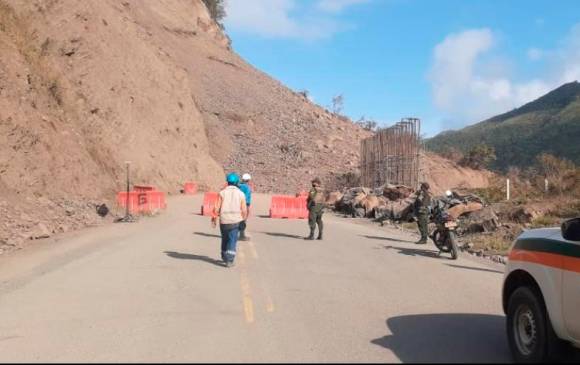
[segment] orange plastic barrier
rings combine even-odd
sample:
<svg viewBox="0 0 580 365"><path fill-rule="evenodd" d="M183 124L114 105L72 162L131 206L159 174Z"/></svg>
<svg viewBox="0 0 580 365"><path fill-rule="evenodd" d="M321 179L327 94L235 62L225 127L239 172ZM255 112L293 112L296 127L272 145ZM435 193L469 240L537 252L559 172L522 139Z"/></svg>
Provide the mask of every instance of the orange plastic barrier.
<svg viewBox="0 0 580 365"><path fill-rule="evenodd" d="M153 214L163 209L166 209L165 193L157 191L133 191L129 193L128 205L129 203L129 213L134 214ZM126 210L127 202L127 192L119 192L117 195L117 205Z"/></svg>
<svg viewBox="0 0 580 365"><path fill-rule="evenodd" d="M218 198L218 193L216 192L205 192L204 197L203 204L201 208L201 215L206 216L211 216Z"/></svg>
<svg viewBox="0 0 580 365"><path fill-rule="evenodd" d="M197 183L193 182L186 182L184 185L184 193L189 195L193 195L197 193L198 187Z"/></svg>
<svg viewBox="0 0 580 365"><path fill-rule="evenodd" d="M307 195L305 196L300 196L296 198L294 198L295 204L296 214L296 218L301 219L307 219L309 215L309 212L307 208Z"/></svg>
<svg viewBox="0 0 580 365"><path fill-rule="evenodd" d="M300 219L304 219L308 217L308 211L306 207L306 197L300 197L286 196L276 195L271 197L270 216L272 218L279 218Z"/></svg>

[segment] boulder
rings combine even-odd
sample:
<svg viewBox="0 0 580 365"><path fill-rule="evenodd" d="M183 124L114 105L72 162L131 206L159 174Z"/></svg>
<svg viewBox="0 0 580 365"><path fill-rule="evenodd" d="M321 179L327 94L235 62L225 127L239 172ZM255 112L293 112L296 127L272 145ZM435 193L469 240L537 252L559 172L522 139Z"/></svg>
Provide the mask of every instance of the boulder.
<svg viewBox="0 0 580 365"><path fill-rule="evenodd" d="M407 198L415 191L413 189L403 185L396 185L386 184L381 188L383 196L392 201L396 201Z"/></svg>
<svg viewBox="0 0 580 365"><path fill-rule="evenodd" d="M448 209L448 214L455 219L456 219L465 214L477 211L483 209L483 205L481 203L475 202L466 202L468 203L464 203L456 205Z"/></svg>
<svg viewBox="0 0 580 365"><path fill-rule="evenodd" d="M335 191L330 193L329 194L325 202L327 206L335 207L337 204L342 198L344 194L340 193L342 192Z"/></svg>
<svg viewBox="0 0 580 365"><path fill-rule="evenodd" d="M52 233L44 223L38 223L34 228L34 229L30 235L30 239L39 239L48 238L50 237Z"/></svg>
<svg viewBox="0 0 580 365"><path fill-rule="evenodd" d="M485 208L469 213L466 217L462 224L464 226L467 233L473 233L492 232L496 230L499 226L499 220L497 216L491 207L485 207Z"/></svg>
<svg viewBox="0 0 580 365"><path fill-rule="evenodd" d="M360 203L360 204L365 210L365 216L367 217L371 217L374 215L374 211L379 205L379 200L377 196L371 195L367 195Z"/></svg>
<svg viewBox="0 0 580 365"><path fill-rule="evenodd" d="M354 207L352 216L356 218L364 218L365 216L365 212L364 208L360 207L359 208L355 208Z"/></svg>

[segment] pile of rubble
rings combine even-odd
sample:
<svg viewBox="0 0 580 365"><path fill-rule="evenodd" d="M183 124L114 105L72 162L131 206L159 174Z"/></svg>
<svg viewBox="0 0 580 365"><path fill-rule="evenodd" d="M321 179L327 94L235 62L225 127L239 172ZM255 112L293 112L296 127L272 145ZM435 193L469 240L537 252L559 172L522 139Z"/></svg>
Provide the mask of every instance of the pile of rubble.
<svg viewBox="0 0 580 365"><path fill-rule="evenodd" d="M77 230L89 226L97 226L114 220L118 216L117 212L111 212L101 213L104 205L96 201L90 201L84 202L79 200L61 199L49 199L41 197L30 204L42 209L29 209L25 206L12 204L0 198L0 235L0 255L6 252L22 249L30 241L48 238L56 234Z"/></svg>
<svg viewBox="0 0 580 365"><path fill-rule="evenodd" d="M395 185L387 184L379 188L373 189L362 187L349 188L342 192L333 192L328 195L326 203L328 207L354 218L370 218L380 222L387 220L398 222L409 222L414 220L415 214L415 203L418 193L413 189L403 185ZM452 196L433 197L432 205L441 204L453 218L457 220L459 224L458 233L461 235L496 231L500 225L499 219L493 208L485 203L480 197L469 193L452 192Z"/></svg>
<svg viewBox="0 0 580 365"><path fill-rule="evenodd" d="M371 189L363 187L358 187L347 189L342 193L338 192L330 193L327 201L327 205L336 210L352 217L361 218L372 218L380 220L384 220L388 219L402 221L408 220L412 219L413 208L416 197L413 189L402 185L395 185L387 184L382 187L375 189Z"/></svg>
<svg viewBox="0 0 580 365"><path fill-rule="evenodd" d="M399 222L412 221L414 216L414 207L417 195L415 189L402 185L387 184L379 188L373 189L362 187L349 188L342 192L336 192L330 193L327 199L327 205L337 211L349 216L357 218L372 218L378 221L390 220ZM499 225L497 217L491 208L484 203L482 199L473 194L462 194L453 192L451 197L433 197L433 204L441 203L452 217L465 222L465 232L475 233L495 230Z"/></svg>

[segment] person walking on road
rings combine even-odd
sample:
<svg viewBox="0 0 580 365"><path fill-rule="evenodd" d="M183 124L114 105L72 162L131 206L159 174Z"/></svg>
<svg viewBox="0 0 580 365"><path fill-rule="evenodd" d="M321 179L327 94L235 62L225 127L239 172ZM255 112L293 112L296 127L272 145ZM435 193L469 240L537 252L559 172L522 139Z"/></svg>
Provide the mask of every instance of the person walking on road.
<svg viewBox="0 0 580 365"><path fill-rule="evenodd" d="M239 186L239 189L244 193L246 201L247 213L248 218L250 213L251 199L252 192L250 186L251 176L248 172L242 175L242 182ZM247 222L247 218L240 223L239 234L240 232L239 241L249 241L250 236L246 234Z"/></svg>
<svg viewBox="0 0 580 365"><path fill-rule="evenodd" d="M318 235L317 239L322 241L323 237L323 223L322 218L324 210L324 192L321 186L321 182L318 177L312 180L312 187L308 195L307 200L307 206L309 213L309 217L308 221L310 229L310 235L304 239L309 240L314 240L314 235L317 224L318 226Z"/></svg>
<svg viewBox="0 0 580 365"><path fill-rule="evenodd" d="M419 231L421 235L421 239L415 243L418 244L426 244L428 236L428 227L430 210L431 202L430 186L427 182L423 182L417 194L417 198L415 202L415 210L417 217L418 221L417 222Z"/></svg>
<svg viewBox="0 0 580 365"><path fill-rule="evenodd" d="M221 257L227 267L233 266L237 251L237 245L240 223L247 218L247 209L245 196L238 187L239 181L239 177L236 173L231 173L226 176L227 186L219 194L214 210L212 218L212 223L215 227L219 216L221 236Z"/></svg>

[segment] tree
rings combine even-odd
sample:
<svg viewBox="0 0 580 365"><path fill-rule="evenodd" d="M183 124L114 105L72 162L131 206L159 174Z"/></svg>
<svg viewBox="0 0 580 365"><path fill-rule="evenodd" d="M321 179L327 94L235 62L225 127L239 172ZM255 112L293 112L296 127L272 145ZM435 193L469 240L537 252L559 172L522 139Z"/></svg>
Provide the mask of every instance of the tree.
<svg viewBox="0 0 580 365"><path fill-rule="evenodd" d="M460 162L460 165L468 167L475 169L483 169L489 167L490 164L497 159L496 157L494 148L483 143L475 146L468 152Z"/></svg>
<svg viewBox="0 0 580 365"><path fill-rule="evenodd" d="M536 157L539 173L545 177L549 181L551 188L561 193L563 191L571 187L570 184L566 184L565 181L571 176L576 176L577 172L577 169L574 163L568 160L559 158L548 153L542 153Z"/></svg>
<svg viewBox="0 0 580 365"><path fill-rule="evenodd" d="M212 19L223 29L224 27L222 21L226 14L224 3L224 0L203 0L203 1L207 8Z"/></svg>
<svg viewBox="0 0 580 365"><path fill-rule="evenodd" d="M339 114L342 112L344 104L344 98L342 94L341 94L334 96L332 99L332 112L335 114Z"/></svg>
<svg viewBox="0 0 580 365"><path fill-rule="evenodd" d="M378 126L377 122L371 119L366 119L363 115L359 120L355 122L355 124L368 131L376 131Z"/></svg>

